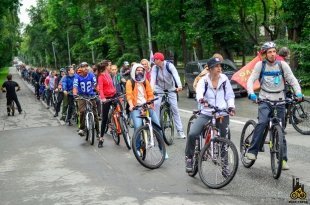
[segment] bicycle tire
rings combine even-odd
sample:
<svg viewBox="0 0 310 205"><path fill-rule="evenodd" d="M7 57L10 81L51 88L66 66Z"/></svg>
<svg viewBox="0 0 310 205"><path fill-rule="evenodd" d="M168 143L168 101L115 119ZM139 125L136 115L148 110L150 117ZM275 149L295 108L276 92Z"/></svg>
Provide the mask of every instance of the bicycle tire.
<svg viewBox="0 0 310 205"><path fill-rule="evenodd" d="M304 102L300 102L294 105L290 118L290 121L295 130L301 134L306 135L310 135L310 101L306 100L302 101Z"/></svg>
<svg viewBox="0 0 310 205"><path fill-rule="evenodd" d="M109 124L111 123L112 115L113 109L112 111L112 107L111 105L109 109L106 125L104 134L105 133L107 133L109 128Z"/></svg>
<svg viewBox="0 0 310 205"><path fill-rule="evenodd" d="M148 147L146 143L145 138L142 136L145 134L148 140L150 136L150 131L148 125L143 125L135 131L132 141L132 149L135 156L139 163L143 166L149 169L155 169L160 167L163 163L165 159L166 151L164 140L162 138L161 132L154 128L152 131L153 131L154 141L154 145L156 145L152 147ZM152 156L156 151L158 155L159 155L156 160L156 162L150 162L152 157ZM140 144L138 143L141 142Z"/></svg>
<svg viewBox="0 0 310 205"><path fill-rule="evenodd" d="M172 145L174 140L174 120L171 113L169 108L167 106L163 106L160 113L160 121L162 129L164 134L163 135L164 140L167 145ZM170 127L170 132L169 130Z"/></svg>
<svg viewBox="0 0 310 205"><path fill-rule="evenodd" d="M197 115L195 114L193 114L190 118L187 125L187 135L185 136L189 136L189 134L190 128L193 123L193 120L197 119Z"/></svg>
<svg viewBox="0 0 310 205"><path fill-rule="evenodd" d="M114 141L116 145L119 145L120 141L120 137L116 130L116 127L115 122L113 117L111 125L111 134Z"/></svg>
<svg viewBox="0 0 310 205"><path fill-rule="evenodd" d="M283 131L281 126L277 124L272 126L270 134L270 143L271 143L270 147L271 165L272 173L274 178L277 179L280 177L282 169L283 151Z"/></svg>
<svg viewBox="0 0 310 205"><path fill-rule="evenodd" d="M245 124L242 130L240 140L240 157L241 161L244 166L244 167L249 168L255 163L255 160L248 160L245 156L252 140L253 133L257 123L253 120L248 120Z"/></svg>
<svg viewBox="0 0 310 205"><path fill-rule="evenodd" d="M93 145L94 145L95 139L95 124L94 120L93 115L90 115L89 113L89 127L91 136L90 139L90 144Z"/></svg>
<svg viewBox="0 0 310 205"><path fill-rule="evenodd" d="M200 153L198 164L198 169L199 175L203 183L210 188L214 189L218 189L223 187L229 184L233 179L237 172L238 168L238 152L236 147L233 142L225 138L217 137L211 140L211 142L204 146ZM211 149L211 145L213 142L213 156L210 155ZM225 165L226 160L228 164L230 160L232 164ZM215 167L215 172L216 173L212 174L213 167ZM218 167L222 168L219 173ZM212 167L206 165L209 163Z"/></svg>
<svg viewBox="0 0 310 205"><path fill-rule="evenodd" d="M132 139L129 133L128 127L126 121L124 117L121 117L120 122L121 127L122 131L122 134L126 145L129 150L131 149Z"/></svg>
<svg viewBox="0 0 310 205"><path fill-rule="evenodd" d="M12 116L16 115L15 114L15 105L13 100L11 104L11 108Z"/></svg>

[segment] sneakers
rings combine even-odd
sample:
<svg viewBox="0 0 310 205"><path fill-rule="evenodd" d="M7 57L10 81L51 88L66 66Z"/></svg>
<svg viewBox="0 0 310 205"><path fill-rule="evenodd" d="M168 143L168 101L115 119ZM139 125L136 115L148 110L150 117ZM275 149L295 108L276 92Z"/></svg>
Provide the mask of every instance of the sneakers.
<svg viewBox="0 0 310 205"><path fill-rule="evenodd" d="M80 129L78 132L78 133L81 137L84 136L85 136L85 134L84 130Z"/></svg>
<svg viewBox="0 0 310 205"><path fill-rule="evenodd" d="M66 117L67 116L63 116L59 119L65 121Z"/></svg>
<svg viewBox="0 0 310 205"><path fill-rule="evenodd" d="M193 167L193 163L192 159L188 158L187 157L185 161L186 165L186 172L192 172L193 168L192 165Z"/></svg>
<svg viewBox="0 0 310 205"><path fill-rule="evenodd" d="M54 117L58 117L58 113L57 111L54 115Z"/></svg>
<svg viewBox="0 0 310 205"><path fill-rule="evenodd" d="M68 120L67 122L68 126L72 126L73 125L71 121L72 120Z"/></svg>
<svg viewBox="0 0 310 205"><path fill-rule="evenodd" d="M255 155L251 153L246 153L245 156L248 160L256 160L256 155Z"/></svg>
<svg viewBox="0 0 310 205"><path fill-rule="evenodd" d="M286 161L284 159L282 162L282 170L289 170L289 167Z"/></svg>
<svg viewBox="0 0 310 205"><path fill-rule="evenodd" d="M102 140L99 140L98 144L98 148L102 148L103 146L104 139L100 139Z"/></svg>
<svg viewBox="0 0 310 205"><path fill-rule="evenodd" d="M169 157L167 153L167 152L166 150L165 159L165 160L169 159Z"/></svg>
<svg viewBox="0 0 310 205"><path fill-rule="evenodd" d="M185 132L178 132L177 138L180 139L185 139L186 137L184 133Z"/></svg>

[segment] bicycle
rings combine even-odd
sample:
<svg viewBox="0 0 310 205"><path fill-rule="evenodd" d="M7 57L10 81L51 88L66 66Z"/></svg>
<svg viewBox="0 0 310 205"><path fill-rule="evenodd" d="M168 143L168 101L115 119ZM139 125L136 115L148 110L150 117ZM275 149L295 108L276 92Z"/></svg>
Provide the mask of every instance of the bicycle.
<svg viewBox="0 0 310 205"><path fill-rule="evenodd" d="M268 125L265 129L263 133L263 139L259 150L263 149L264 144L268 144L270 149L271 163L271 167L273 178L277 179L280 177L282 168L283 153L282 148L283 150L283 142L284 132L281 119L277 117L277 107L279 103L291 103L292 100L285 100L273 101L264 99L264 100L260 99L256 102L259 104L263 102L268 103L272 110ZM245 168L250 168L255 162L255 160L248 160L245 155L250 147L254 130L257 124L254 120L248 120L245 124L242 130L241 134L240 143L240 147L241 161ZM270 139L266 140L268 132L269 134L269 138Z"/></svg>
<svg viewBox="0 0 310 205"><path fill-rule="evenodd" d="M93 145L95 141L95 123L94 114L92 108L93 108L92 101L98 96L89 97L83 96L79 96L74 99L79 100L85 100L86 104L86 107L85 112L86 112L85 116L85 120L86 136L85 140L90 142L91 145Z"/></svg>
<svg viewBox="0 0 310 205"><path fill-rule="evenodd" d="M112 98L105 101L104 103L111 102L112 102L110 116L107 117L112 121L109 124L111 128L111 133L114 141L118 146L120 142L120 135L123 135L124 140L126 145L129 150L131 149L131 143L132 139L129 133L129 128L128 130L126 119L123 111L122 100L124 95L125 97L125 94L121 94L123 95L118 95ZM108 127L108 122L107 124L107 129Z"/></svg>
<svg viewBox="0 0 310 205"><path fill-rule="evenodd" d="M169 93L173 92L178 93L175 91L163 90L163 92L155 92L154 94L158 96L159 95L163 95L161 104L160 109L160 117L159 115L160 120L160 124L163 131L163 136L164 140L167 145L172 145L175 137L174 126L174 122L172 110L171 110L169 102Z"/></svg>
<svg viewBox="0 0 310 205"><path fill-rule="evenodd" d="M224 112L229 114L229 111L225 109L220 109L217 107L210 105L208 105L209 108L213 108L212 115L212 119L205 125L203 130L196 141L195 150L193 158L193 171L188 173L189 176L194 177L199 171L199 175L203 183L210 188L217 189L221 188L229 184L232 180L237 172L238 166L238 152L236 146L228 138L224 138L220 137L220 132L216 125L217 120L224 120L222 115L218 116L216 115ZM197 112L193 113L198 115L201 113L196 111Z"/></svg>
<svg viewBox="0 0 310 205"><path fill-rule="evenodd" d="M148 105L150 105L159 98L154 99L149 101L141 105L135 106L133 110L141 109L145 111L145 115L139 115L142 120L142 126L138 128L134 133L132 141L132 146L133 152L136 158L141 165L147 168L151 169L155 169L160 167L163 163L165 159L166 154L165 141L164 143L161 127L152 121L150 116L149 109Z"/></svg>

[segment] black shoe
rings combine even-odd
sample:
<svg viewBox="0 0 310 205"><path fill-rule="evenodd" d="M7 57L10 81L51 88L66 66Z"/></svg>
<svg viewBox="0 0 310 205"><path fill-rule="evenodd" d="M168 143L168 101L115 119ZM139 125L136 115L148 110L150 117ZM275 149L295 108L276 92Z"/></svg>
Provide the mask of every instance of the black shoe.
<svg viewBox="0 0 310 205"><path fill-rule="evenodd" d="M73 125L71 121L70 120L66 123L68 123L68 126L72 126Z"/></svg>
<svg viewBox="0 0 310 205"><path fill-rule="evenodd" d="M8 113L8 116L10 116L10 113Z"/></svg>
<svg viewBox="0 0 310 205"><path fill-rule="evenodd" d="M56 112L54 115L54 117L58 117L58 113Z"/></svg>
<svg viewBox="0 0 310 205"><path fill-rule="evenodd" d="M102 148L103 146L103 144L104 140L102 139L103 140L99 140L98 144L98 148Z"/></svg>

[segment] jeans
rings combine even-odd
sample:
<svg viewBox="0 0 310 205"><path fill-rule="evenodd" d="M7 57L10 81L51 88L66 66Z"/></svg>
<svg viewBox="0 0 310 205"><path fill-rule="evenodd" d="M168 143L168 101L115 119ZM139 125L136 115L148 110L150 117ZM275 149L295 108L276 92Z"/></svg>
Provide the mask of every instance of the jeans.
<svg viewBox="0 0 310 205"><path fill-rule="evenodd" d="M263 135L265 130L268 125L269 121L269 119L272 113L272 109L268 103L263 102L259 105L258 112L258 123L255 128L254 130L252 139L251 146L248 151L248 152L253 154L257 156L259 150L261 145L263 142ZM277 112L278 116L277 117L281 119L284 126L285 122L285 105L278 105L277 108ZM287 161L288 160L287 155L287 145L286 140L284 135L283 138L283 147L282 151L283 155L283 160Z"/></svg>
<svg viewBox="0 0 310 205"><path fill-rule="evenodd" d="M134 132L140 127L142 126L142 120L143 119L139 118L140 114L140 110L133 110L130 115L132 120L133 120L134 128ZM159 125L159 121L157 116L155 112L151 109L149 109L149 113L152 121L153 122L158 125ZM136 144L137 146L135 147L140 148L141 144L140 138L137 138Z"/></svg>
<svg viewBox="0 0 310 205"><path fill-rule="evenodd" d="M187 141L185 150L185 154L188 158L192 158L194 154L195 148L195 143L199 136L203 130L205 125L212 119L212 116L208 116L203 114L200 114L197 119L196 118L191 126L190 131L187 137ZM224 116L224 117L221 123L218 119L215 126L218 127L220 132L220 137L227 138L228 138L228 130L229 120L229 116Z"/></svg>

